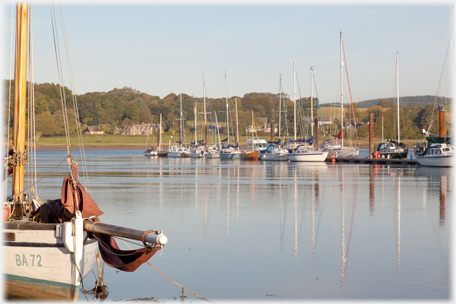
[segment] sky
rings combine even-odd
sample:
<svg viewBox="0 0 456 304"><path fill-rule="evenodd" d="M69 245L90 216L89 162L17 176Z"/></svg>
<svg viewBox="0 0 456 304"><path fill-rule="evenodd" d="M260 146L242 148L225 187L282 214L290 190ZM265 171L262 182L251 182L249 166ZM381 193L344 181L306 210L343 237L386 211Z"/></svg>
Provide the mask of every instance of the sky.
<svg viewBox="0 0 456 304"><path fill-rule="evenodd" d="M166 96L171 93L183 93L197 97L203 96L202 78L204 74L208 98L225 98L225 69L227 73L228 96L243 96L247 93L262 92L278 93L281 74L284 93L293 94L293 62L296 62L297 84L295 88L297 96L311 96L310 68L313 66L317 93L321 103L340 102L340 30L343 34L352 102L396 96L396 51L399 57L399 96L434 95L439 94L439 80L446 46L451 15L451 2L406 2L369 5L359 2L345 4L338 2L325 2L321 5L312 5L308 2L294 1L283 4L276 2L249 2L245 4L230 2L214 5L207 2L189 3L178 2L164 3L122 2L107 3L102 1L95 4L63 2L63 10L76 95L91 92L106 92L116 88L129 87L151 95ZM58 78L50 17L50 4L43 2L32 3L34 62L34 78L37 83L58 83ZM2 3L2 79L10 79L11 3ZM344 97L349 98L346 75L344 73ZM65 70L64 86L69 86L68 74ZM59 26L59 39L63 41L61 26ZM58 17L60 8L55 3L55 10Z"/></svg>

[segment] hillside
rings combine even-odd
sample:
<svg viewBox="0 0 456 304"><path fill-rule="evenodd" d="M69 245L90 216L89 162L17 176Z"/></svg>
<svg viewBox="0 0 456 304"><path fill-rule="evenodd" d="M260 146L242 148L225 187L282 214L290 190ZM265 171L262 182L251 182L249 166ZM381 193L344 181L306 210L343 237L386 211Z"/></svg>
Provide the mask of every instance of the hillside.
<svg viewBox="0 0 456 304"><path fill-rule="evenodd" d="M175 133L178 129L180 112L179 105L180 96L172 92L163 98L143 93L130 87L116 88L107 92L93 92L74 96L78 102L78 109L73 110L73 96L71 90L65 87L65 96L68 109L70 133L74 134L76 129L75 118L75 110L79 112L79 122L84 125L98 125L107 133L112 133L115 126L120 127L133 123L158 123L160 114L163 114L163 127L166 132ZM268 123L272 120L278 121L279 95L270 93L248 93L241 97L231 97L229 104L233 122L235 117L235 105L237 104L239 123L239 130L242 135L248 135L245 128L252 124L252 112L255 120L255 125L259 128L263 126L265 119ZM60 85L45 83L35 85L36 121L36 130L43 136L59 136L64 135L64 125L62 113L60 96L61 92ZM401 119L404 123L400 136L414 138L421 135L420 131L429 121L435 98L431 96L417 96L413 97L400 97L402 112ZM369 113L374 113L376 119L383 117L393 121L395 113L393 98L363 101L355 105L355 114L358 121L363 122L367 121ZM226 133L226 122L227 118L225 97L207 99L207 108L212 114L207 116L208 124L215 124L216 114L222 133ZM202 98L182 94L183 112L187 131L192 131L194 122L194 107L196 104L198 113L203 113L203 103ZM297 111L300 121L297 125L299 129L298 133L306 131L303 123L303 112L308 118L310 114L310 96L298 103ZM293 110L294 106L291 100L285 99L288 128L294 125ZM326 103L322 111L323 116L339 117L336 107L332 111ZM4 94L3 97L5 114L8 106L8 93L9 81L4 80ZM314 117L319 116L318 105L318 100L314 97ZM282 130L286 130L283 109L283 102L281 102L282 120ZM350 121L351 111L344 111L346 117L344 121ZM203 114L197 116L198 124L204 121ZM11 88L14 95L14 81ZM439 98L437 104L443 103ZM390 129L396 128L392 124Z"/></svg>

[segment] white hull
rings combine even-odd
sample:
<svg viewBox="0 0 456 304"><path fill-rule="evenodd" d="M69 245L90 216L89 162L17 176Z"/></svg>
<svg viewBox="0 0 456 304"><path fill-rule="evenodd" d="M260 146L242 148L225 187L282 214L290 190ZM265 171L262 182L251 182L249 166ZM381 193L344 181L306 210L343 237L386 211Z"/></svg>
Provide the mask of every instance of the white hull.
<svg viewBox="0 0 456 304"><path fill-rule="evenodd" d="M204 151L200 151L196 152L192 152L191 154L191 158L204 158Z"/></svg>
<svg viewBox="0 0 456 304"><path fill-rule="evenodd" d="M329 156L333 155L337 155L337 157L342 158L354 158L358 157L359 153L359 149L358 149L354 147L340 147L342 148L337 148L333 149L329 148L328 150L328 154Z"/></svg>
<svg viewBox="0 0 456 304"><path fill-rule="evenodd" d="M143 155L148 156L156 156L158 155L157 151L147 151L143 153L145 154Z"/></svg>
<svg viewBox="0 0 456 304"><path fill-rule="evenodd" d="M324 162L328 154L328 152L310 151L302 153L289 153L287 157L288 157L288 160L295 162Z"/></svg>
<svg viewBox="0 0 456 304"><path fill-rule="evenodd" d="M56 228L62 224L29 224L24 225L6 224L4 229L5 239L3 248L4 284L8 298L46 299L65 300L74 300L78 298L81 280L74 259L74 254L69 252L65 246L62 238L56 236ZM92 268L96 260L97 244L96 240L87 239L83 247L81 267L81 272L83 279ZM42 228L35 230L28 230L23 226L33 226ZM87 235L84 231L84 240Z"/></svg>
<svg viewBox="0 0 456 304"><path fill-rule="evenodd" d="M240 151L235 149L236 148L229 147L231 148L222 148L219 154L221 159L240 159L240 155L241 153Z"/></svg>
<svg viewBox="0 0 456 304"><path fill-rule="evenodd" d="M416 160L421 166L440 167L453 167L454 160L453 156L416 156Z"/></svg>
<svg viewBox="0 0 456 304"><path fill-rule="evenodd" d="M204 157L209 158L220 158L220 155L218 151L213 151L215 152L206 152L204 155Z"/></svg>
<svg viewBox="0 0 456 304"><path fill-rule="evenodd" d="M279 153L270 153L266 152L260 154L260 159L266 161L284 161L288 160L288 154L287 152Z"/></svg>
<svg viewBox="0 0 456 304"><path fill-rule="evenodd" d="M169 151L167 155L172 158L178 158L191 157L191 153L190 152L185 150L183 152L183 149L180 149L176 151Z"/></svg>
<svg viewBox="0 0 456 304"><path fill-rule="evenodd" d="M220 153L220 158L223 159L240 159L240 154L241 154L238 150L237 152L229 153Z"/></svg>
<svg viewBox="0 0 456 304"><path fill-rule="evenodd" d="M181 152L168 152L168 157L175 158L180 158L181 156Z"/></svg>

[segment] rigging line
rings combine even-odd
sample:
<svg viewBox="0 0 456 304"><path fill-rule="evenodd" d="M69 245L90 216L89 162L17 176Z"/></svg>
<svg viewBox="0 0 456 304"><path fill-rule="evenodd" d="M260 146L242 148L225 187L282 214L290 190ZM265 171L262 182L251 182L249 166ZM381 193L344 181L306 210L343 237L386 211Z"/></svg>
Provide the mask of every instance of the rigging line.
<svg viewBox="0 0 456 304"><path fill-rule="evenodd" d="M214 132L213 127L214 129L212 122L212 117L211 117L212 115L209 104L209 100L207 97L207 106L210 119L211 127L211 131L213 138L214 146L216 145ZM208 96L207 92L206 85L204 85L205 93L206 93L206 97Z"/></svg>
<svg viewBox="0 0 456 304"><path fill-rule="evenodd" d="M304 108L303 105L300 89L299 82L298 83L298 91L300 96L301 102L301 106L303 114L304 119L304 123L306 131L306 137L310 137L309 136L308 134L309 134L307 126L306 116L304 110L305 110L305 106ZM296 74L297 80L298 82L298 77ZM311 125L314 122L310 122ZM312 136L313 136L313 134L309 135ZM308 98L305 99L308 100ZM306 86L308 85L307 83Z"/></svg>
<svg viewBox="0 0 456 304"><path fill-rule="evenodd" d="M28 59L29 59L28 70L29 68L27 87L28 85L27 92L28 92L27 97L26 107L27 111L26 115L27 117L27 146L26 151L27 155L30 150L31 125L31 70L31 65L30 67L31 59L31 55L30 55ZM31 169L30 171L31 164L31 160L27 160L27 183L29 190L30 188L30 179ZM31 54L31 44L30 46L31 36L31 20L29 17L28 22L28 27L30 34L28 37L29 41L28 48L29 46L29 54Z"/></svg>
<svg viewBox="0 0 456 304"><path fill-rule="evenodd" d="M434 103L431 115L431 118L427 132L425 135L429 133L433 122L433 118L436 104L439 92L439 88L441 84L444 72L444 65L448 53L446 49L445 50L445 45L447 45L447 38L448 40L448 45L451 45L451 35L450 38L448 33L451 33L450 26L451 25L453 20L451 19L448 26L446 38L445 40L443 50L444 48L444 53L442 61L442 65L440 71L439 79L436 96L434 100ZM454 54L454 49L453 52Z"/></svg>
<svg viewBox="0 0 456 304"><path fill-rule="evenodd" d="M319 100L317 88L316 83L315 74L313 74L314 84L317 97L318 106L319 106L320 115L321 123L322 123L323 133L325 141L326 141L326 138L324 125L322 117L321 109Z"/></svg>
<svg viewBox="0 0 456 304"><path fill-rule="evenodd" d="M56 57L57 68L60 85L59 90L60 88L60 97L62 105L63 118L67 144L67 152L70 156L70 150L71 146L69 136L69 130L67 119L68 118L66 109L65 91L63 85L63 79L61 63L60 49L59 45L55 13L53 4L51 4L51 16L53 32L54 44L55 53Z"/></svg>
<svg viewBox="0 0 456 304"><path fill-rule="evenodd" d="M32 178L35 183L37 181L36 158L36 122L35 91L34 80L33 57L34 59L33 52L33 47L32 24L32 6L30 3L30 59L31 57L30 63L31 73L32 105L32 118L31 116L32 124L32 128L33 142L32 140L33 145L32 150L33 172L33 176ZM34 190L35 198L38 198L37 190L38 188L36 185Z"/></svg>
<svg viewBox="0 0 456 304"><path fill-rule="evenodd" d="M286 113L286 109L285 100L283 92L283 83L282 86L282 97L284 110L284 114L286 126L287 136L287 144L288 148L290 148L289 141L289 135L287 122Z"/></svg>
<svg viewBox="0 0 456 304"><path fill-rule="evenodd" d="M67 37L65 21L63 9L62 5L60 3L60 11L65 44L67 57L67 61L69 74L70 83L72 90L73 108L75 112L75 122L77 130L78 140L82 166L83 176L90 195L90 190L88 174L83 143L81 126L79 122L79 114L77 101L75 93L74 79L73 76L69 46Z"/></svg>
<svg viewBox="0 0 456 304"><path fill-rule="evenodd" d="M7 130L7 148L6 152L8 153L10 149L9 147L10 139L9 141L10 130L11 102L12 80L12 64L13 44L13 40L14 26L13 28L14 20L14 5L12 5L11 26L11 38L10 59L10 79L9 84L8 103L8 107ZM8 200L7 199L7 190L8 182L5 183L4 201ZM5 170L4 175L6 180L8 170L8 166L5 166Z"/></svg>
<svg viewBox="0 0 456 304"><path fill-rule="evenodd" d="M298 90L299 95L301 103L301 108L303 103L302 101L302 98L300 90L299 82L297 72L296 70L296 78ZM306 121L306 117L303 109L304 124L306 129L306 137L308 137L308 133ZM301 139L303 139L302 131L301 120L302 119L299 119L299 123L301 135ZM311 135L312 137L312 134Z"/></svg>
<svg viewBox="0 0 456 304"><path fill-rule="evenodd" d="M357 134L356 119L354 113L354 112L351 89L349 80L348 67L345 51L344 43L342 40L342 44L344 55L345 66L347 78L347 82L349 90L350 99L353 117L353 119L355 130L356 137L359 145L358 132Z"/></svg>
<svg viewBox="0 0 456 304"><path fill-rule="evenodd" d="M55 169L64 161L69 158L68 157L67 155L63 160L52 169L48 172L41 178L32 184L31 185L32 188L34 186L44 178L46 177ZM25 192L25 191L30 189L31 188L27 188L20 192L15 195L19 195Z"/></svg>
<svg viewBox="0 0 456 304"><path fill-rule="evenodd" d="M159 270L154 266L148 262L145 263L149 264L152 267L158 272L171 281L180 287L186 290L199 298L208 302L212 303L212 302L197 294L193 292L176 282ZM124 244L132 250L132 249L124 240L120 239Z"/></svg>
<svg viewBox="0 0 456 304"><path fill-rule="evenodd" d="M299 116L300 116L298 112L299 112L299 108L297 106L297 100L295 100L297 110L299 126L301 137L302 140L303 138L302 127L301 120ZM300 92L299 82L297 74L297 70L295 68L295 73L296 81L298 89L299 97L302 105L302 100ZM293 118L296 119L296 118L297 117Z"/></svg>

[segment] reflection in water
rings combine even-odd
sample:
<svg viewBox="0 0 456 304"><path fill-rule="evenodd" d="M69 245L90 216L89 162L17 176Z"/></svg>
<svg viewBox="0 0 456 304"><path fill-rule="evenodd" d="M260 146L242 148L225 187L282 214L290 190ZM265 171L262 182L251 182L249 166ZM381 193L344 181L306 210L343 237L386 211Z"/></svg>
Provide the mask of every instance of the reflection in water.
<svg viewBox="0 0 456 304"><path fill-rule="evenodd" d="M440 208L439 212L440 216L440 225L444 225L445 223L445 197L447 190L446 176L445 175L441 177L440 188Z"/></svg>
<svg viewBox="0 0 456 304"><path fill-rule="evenodd" d="M378 166L380 165L375 165L371 164L370 166L369 164L369 182L370 180L369 187L369 192L370 196L369 205L369 215L372 216L374 215L374 199L375 201L374 194L374 166Z"/></svg>
<svg viewBox="0 0 456 304"><path fill-rule="evenodd" d="M345 282L346 259L345 254L345 207L344 186L344 173L343 175L344 167L340 170L342 171L341 180L341 234L341 263L342 261L341 270L341 292L342 296L344 296L345 286L344 282Z"/></svg>
<svg viewBox="0 0 456 304"><path fill-rule="evenodd" d="M401 244L401 191L400 193L401 185L401 179L402 178L398 177L397 198L397 224L396 233L397 233L396 237L397 257L396 262L397 260L397 270L401 269L400 268L400 264Z"/></svg>
<svg viewBox="0 0 456 304"><path fill-rule="evenodd" d="M102 151L93 150L88 165L93 198L104 212L103 221L132 227L126 218L135 218L135 229L163 229L170 239L162 255L155 262L169 275L209 299L239 299L262 300L262 294L282 294L283 300L316 299L384 299L386 293L389 297L404 299L432 298L445 299L449 297L449 228L446 224L446 213L451 211L452 188L453 174L450 170L405 166L326 163L318 164L276 162L253 162L194 159L143 158L136 155L134 150ZM144 270L133 274L128 279L119 272L107 277L111 299L149 297L150 273ZM67 174L66 168L51 174L51 180L40 184L40 197L45 199L59 197L62 177ZM154 283L154 296L163 298L177 296L176 288L158 279ZM39 179L53 167L53 151L39 154L44 161L38 171ZM130 282L127 288L120 288Z"/></svg>

